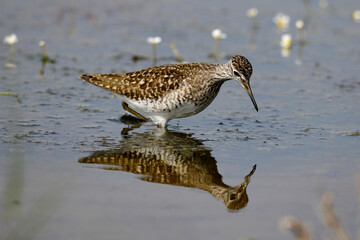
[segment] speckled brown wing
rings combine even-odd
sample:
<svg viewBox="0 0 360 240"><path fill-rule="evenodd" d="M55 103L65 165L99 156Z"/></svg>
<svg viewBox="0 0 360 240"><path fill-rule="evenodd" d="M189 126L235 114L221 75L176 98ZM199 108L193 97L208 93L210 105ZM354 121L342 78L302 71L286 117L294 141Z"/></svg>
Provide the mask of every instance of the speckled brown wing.
<svg viewBox="0 0 360 240"><path fill-rule="evenodd" d="M157 99L163 96L169 92L178 88L182 83L184 79L188 76L187 69L191 69L188 63L181 65L168 65L150 68L139 71L127 73L105 74L84 75L79 78L109 91L122 95L134 100L151 99Z"/></svg>

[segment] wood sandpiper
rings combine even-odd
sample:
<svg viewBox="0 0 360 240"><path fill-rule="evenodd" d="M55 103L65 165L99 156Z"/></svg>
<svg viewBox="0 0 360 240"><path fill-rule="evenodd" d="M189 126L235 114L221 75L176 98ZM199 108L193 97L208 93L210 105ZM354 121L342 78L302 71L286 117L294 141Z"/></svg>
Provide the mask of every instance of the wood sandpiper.
<svg viewBox="0 0 360 240"><path fill-rule="evenodd" d="M114 145L113 148L105 151L97 151L86 157L80 158L78 161L85 164L97 164L102 169L129 172L142 175L139 179L150 182L200 189L208 192L216 198L223 201L229 211L237 211L245 207L249 200L247 192L247 187L250 183L251 177L256 171L256 165L254 165L250 173L244 177L244 181L240 184L236 186L230 186L223 182L222 175L219 173L216 159L212 156L211 149L206 146L202 141L193 137L192 134L187 134L179 132L169 131L163 128L156 128L151 131L133 134L120 140L119 144Z"/></svg>
<svg viewBox="0 0 360 240"><path fill-rule="evenodd" d="M100 74L82 75L80 79L91 83L104 89L118 94L122 101L122 105L124 109L145 121L149 120L138 112L145 114L159 127L166 127L169 120L176 118L182 118L194 115L205 109L216 97L223 83L228 80L233 79L240 83L244 88L248 94L257 112L258 108L250 86L250 79L252 72L252 66L246 57L240 56L234 56L228 62L221 64L195 63L177 64L159 66L128 73Z"/></svg>

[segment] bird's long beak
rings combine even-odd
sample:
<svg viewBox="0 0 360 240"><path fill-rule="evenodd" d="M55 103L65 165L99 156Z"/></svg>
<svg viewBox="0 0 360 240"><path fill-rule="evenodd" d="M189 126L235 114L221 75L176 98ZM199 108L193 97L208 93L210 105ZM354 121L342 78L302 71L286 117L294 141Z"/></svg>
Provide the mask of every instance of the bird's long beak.
<svg viewBox="0 0 360 240"><path fill-rule="evenodd" d="M245 83L243 84L242 82L242 84L244 88L248 94L256 110L257 111L258 111L258 107L254 97L249 83Z"/></svg>

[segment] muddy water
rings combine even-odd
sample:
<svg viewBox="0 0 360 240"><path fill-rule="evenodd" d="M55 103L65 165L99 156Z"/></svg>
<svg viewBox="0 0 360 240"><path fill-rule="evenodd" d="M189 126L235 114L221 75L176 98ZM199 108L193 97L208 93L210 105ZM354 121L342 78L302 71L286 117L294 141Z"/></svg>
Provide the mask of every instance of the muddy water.
<svg viewBox="0 0 360 240"><path fill-rule="evenodd" d="M360 170L359 156L360 82L358 75L360 62L360 25L351 19L352 10L360 7L355 1L340 2L329 1L328 8L320 9L317 2L305 7L302 1L288 3L257 1L250 5L236 1L219 2L215 1L133 1L129 2L107 1L61 1L53 2L37 0L29 2L17 1L3 1L0 5L1 38L13 32L19 37L12 60L9 46L2 44L0 48L0 92L12 93L13 97L0 95L0 233L3 239L25 238L48 239L220 239L242 239L249 237L260 239L289 239L290 235L279 230L278 223L282 217L290 215L302 219L318 238L327 232L322 226L318 204L320 195L327 190L334 193L334 206L348 233L356 234L357 193L355 179ZM182 57L188 62L199 61L211 62L214 44L210 31L219 28L229 36L220 42L220 61L225 62L231 55L240 54L248 57L255 69L250 83L260 109L257 113L242 87L233 81L225 83L215 101L203 112L190 118L171 121L167 131L159 131L150 122L139 126L121 120L124 113L118 100L107 92L76 79L82 73L132 71L152 66L151 47L146 41L146 37L158 35L164 40L158 45L158 64L172 63L176 61L169 44L175 43ZM278 31L271 19L279 10L291 16L291 22L288 31ZM294 45L285 57L278 43L283 33L292 33ZM305 45L296 44L297 31L293 23L298 19L304 19L306 24ZM44 40L47 55L56 61L42 66L39 40ZM258 28L253 29L253 22L246 15L246 10L254 6L260 10L257 19ZM10 60L17 68L3 67Z"/></svg>

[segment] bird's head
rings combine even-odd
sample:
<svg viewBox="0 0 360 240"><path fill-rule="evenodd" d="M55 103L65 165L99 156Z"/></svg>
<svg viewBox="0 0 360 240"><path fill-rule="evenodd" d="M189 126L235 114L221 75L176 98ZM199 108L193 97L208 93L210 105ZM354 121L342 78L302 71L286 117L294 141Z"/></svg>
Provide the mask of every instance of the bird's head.
<svg viewBox="0 0 360 240"><path fill-rule="evenodd" d="M257 111L258 111L258 107L257 105L250 86L250 78L252 74L252 66L248 59L242 56L235 56L231 58L232 76L233 80L234 79L242 85L249 96L256 110Z"/></svg>

